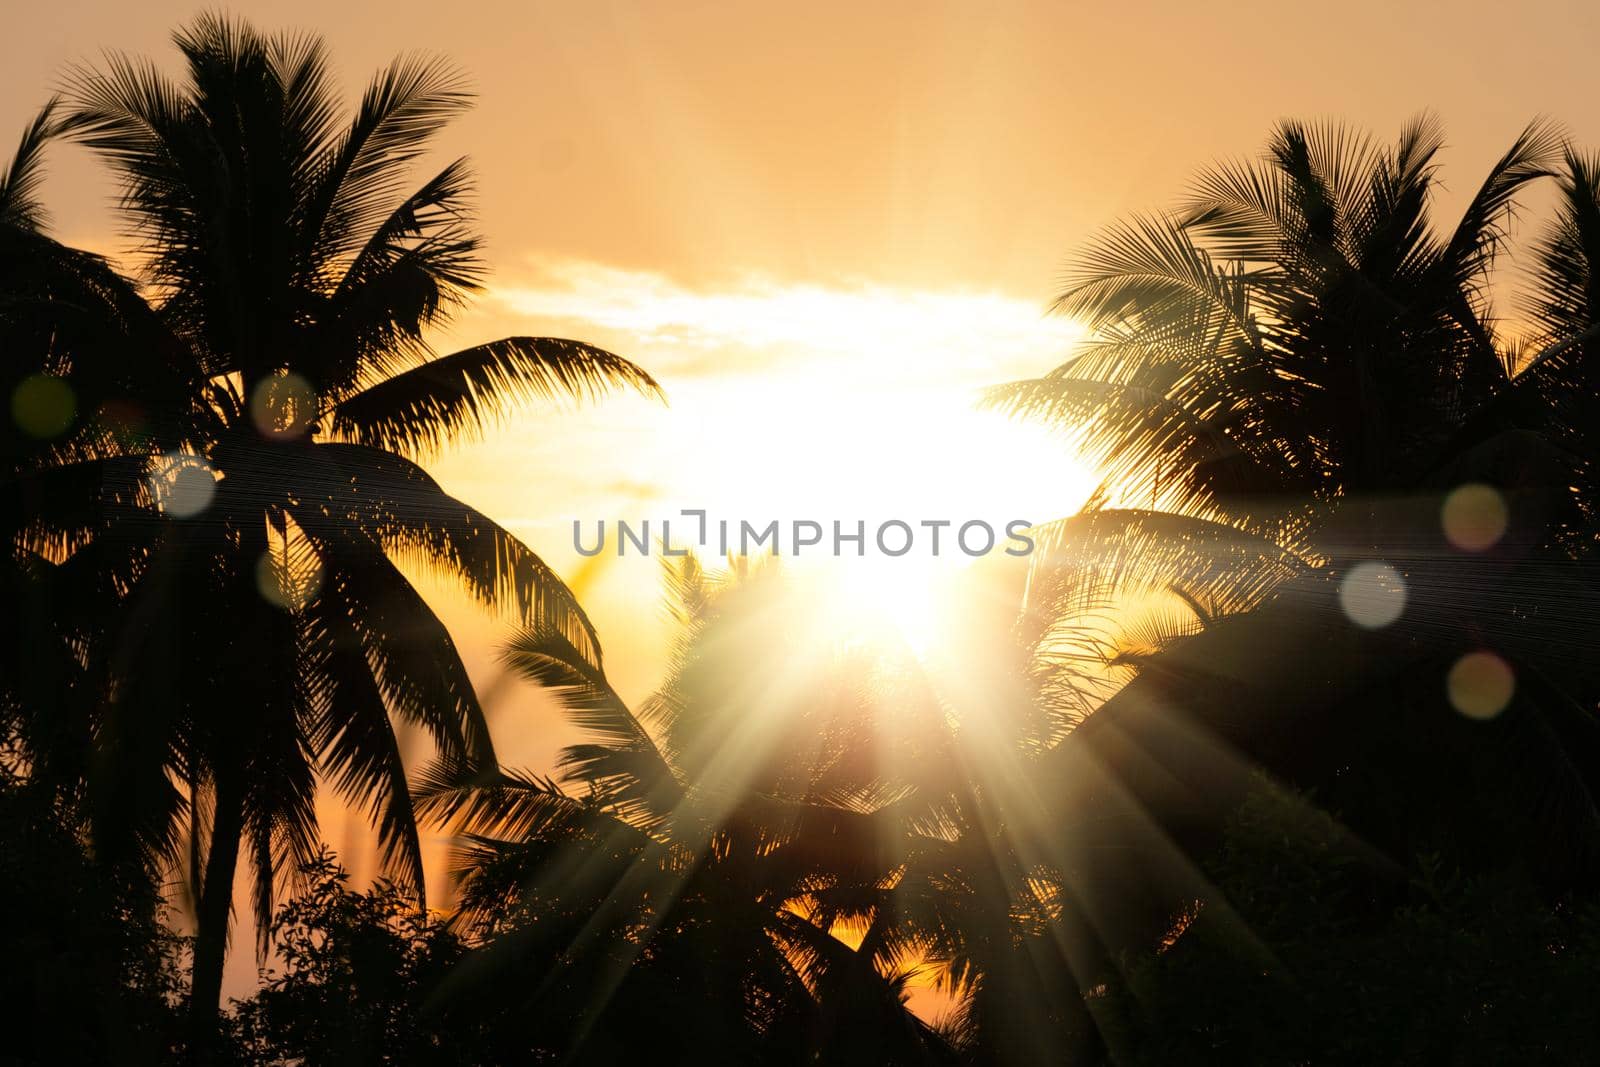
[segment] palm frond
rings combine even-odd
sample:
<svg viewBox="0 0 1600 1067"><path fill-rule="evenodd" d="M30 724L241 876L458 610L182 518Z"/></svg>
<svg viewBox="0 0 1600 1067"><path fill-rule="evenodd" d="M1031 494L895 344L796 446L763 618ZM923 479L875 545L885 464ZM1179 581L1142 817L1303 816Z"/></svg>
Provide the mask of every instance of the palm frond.
<svg viewBox="0 0 1600 1067"><path fill-rule="evenodd" d="M370 233L394 212L405 170L420 157L435 134L470 105L472 96L463 77L448 64L428 56L412 55L398 60L379 73L368 86L345 135L324 150L308 205L306 235L327 263L354 257Z"/></svg>
<svg viewBox="0 0 1600 1067"><path fill-rule="evenodd" d="M322 390L333 396L349 396L361 381L385 378L430 355L423 332L439 323L480 284L483 268L477 253L479 242L469 225L467 202L472 187L464 159L454 161L403 201L378 225L335 283L329 282L330 294L306 342L318 354L314 363Z"/></svg>
<svg viewBox="0 0 1600 1067"><path fill-rule="evenodd" d="M304 684L307 692L307 740L323 773L346 801L365 808L375 818L385 867L420 895L424 885L420 839L397 732L359 631L334 596L312 598L304 613L302 640L309 660Z"/></svg>
<svg viewBox="0 0 1600 1067"><path fill-rule="evenodd" d="M456 761L436 760L418 774L411 789L418 818L459 833L485 835L516 841L535 839L569 824L582 815L582 803L565 793L555 781L522 771L492 766L473 766Z"/></svg>
<svg viewBox="0 0 1600 1067"><path fill-rule="evenodd" d="M492 742L484 716L451 635L376 542L301 506L290 511L321 559L324 573L318 597L320 614L328 623L336 613L359 641L387 705L400 717L424 727L443 758L490 766L494 762Z"/></svg>
<svg viewBox="0 0 1600 1067"><path fill-rule="evenodd" d="M1600 156L1585 155L1568 148L1564 158L1564 171L1559 180L1560 197L1556 215L1534 246L1536 284L1524 307L1538 325L1546 341L1544 350L1517 370L1524 371L1567 352L1578 339L1600 322Z"/></svg>
<svg viewBox="0 0 1600 1067"><path fill-rule="evenodd" d="M1176 646L1179 642L1204 630L1207 624L1206 616L1193 598L1174 589L1174 594L1180 596L1185 608L1182 612L1168 609L1146 611L1130 622L1126 622L1118 629L1114 643L1105 651L1107 666L1141 669L1154 658Z"/></svg>
<svg viewBox="0 0 1600 1067"><path fill-rule="evenodd" d="M652 738L612 688L599 667L587 662L559 632L528 628L514 637L502 652L502 660L514 671L535 683L552 689L573 722L593 741L566 747L558 763L567 782L583 782L596 792L597 800L616 809L620 815L648 828L658 827L681 797L681 786Z"/></svg>
<svg viewBox="0 0 1600 1067"><path fill-rule="evenodd" d="M26 126L8 166L0 175L0 225L32 230L42 230L47 222L45 209L39 196L43 181L43 152L47 144L67 127L56 114L61 100L57 97L51 99Z"/></svg>
<svg viewBox="0 0 1600 1067"><path fill-rule="evenodd" d="M1189 593L1228 604L1232 610L1242 610L1260 602L1278 584L1310 569L1312 564L1275 541L1224 523L1171 512L1132 508L1107 508L1088 511L1035 528L1036 549L1035 568L1044 572L1060 570L1068 574L1066 601L1043 607L1074 613L1082 610L1082 590L1088 586L1157 590L1179 585ZM1044 595L1053 586L1041 580L1030 583L1030 596Z"/></svg>
<svg viewBox="0 0 1600 1067"><path fill-rule="evenodd" d="M1448 240L1444 255L1445 268L1456 283L1463 286L1472 284L1486 269L1506 238L1508 225L1515 210L1517 197L1530 182L1554 175L1553 165L1562 151L1563 137L1559 128L1547 122L1536 121L1525 128L1494 166L1466 208L1460 221Z"/></svg>
<svg viewBox="0 0 1600 1067"><path fill-rule="evenodd" d="M1226 260L1270 262L1296 237L1298 226L1285 175L1274 165L1249 161L1231 161L1218 163L1198 177L1179 217L1180 224Z"/></svg>
<svg viewBox="0 0 1600 1067"><path fill-rule="evenodd" d="M1094 330L1133 316L1156 319L1163 316L1203 311L1225 328L1247 336L1253 331L1246 294L1238 279L1218 267L1211 254L1194 242L1179 217L1163 215L1138 217L1111 227L1074 263L1051 310L1079 320Z"/></svg>
<svg viewBox="0 0 1600 1067"><path fill-rule="evenodd" d="M560 577L523 543L479 511L449 496L420 466L400 456L359 445L327 443L310 446L314 462L307 472L305 499L296 515L321 513L324 521L340 516L357 523L393 551L415 553L424 562L462 581L469 593L486 606L508 606L523 624L562 634L578 654L597 666L601 661L600 645L592 624Z"/></svg>
<svg viewBox="0 0 1600 1067"><path fill-rule="evenodd" d="M1271 393L1240 400L1235 410L1216 410L1210 390L1190 379L1183 365L1160 371L1161 382L1107 382L1060 374L991 387L983 402L1017 416L1041 419L1075 433L1083 450L1097 461L1107 481L1170 503L1182 510L1224 510L1233 499L1280 492L1311 480L1310 446L1300 441L1275 440L1269 449L1256 433L1255 403L1266 403ZM1196 397L1192 406L1183 394L1192 387Z"/></svg>
<svg viewBox="0 0 1600 1067"><path fill-rule="evenodd" d="M659 398L661 389L647 373L626 359L580 342L554 338L511 337L432 360L374 385L338 402L331 411L330 430L351 442L415 454L435 449L447 438L481 431L488 420L500 414L516 401L593 397L612 387L628 387Z"/></svg>
<svg viewBox="0 0 1600 1067"><path fill-rule="evenodd" d="M247 782L242 839L251 863L250 897L255 917L257 959L264 960L269 943L271 922L277 902L302 868L315 857L323 845L314 804L317 784L310 764L304 759L304 739L297 715L279 715L255 735L247 764ZM422 889L420 876L414 884L420 900Z"/></svg>
<svg viewBox="0 0 1600 1067"><path fill-rule="evenodd" d="M118 175L122 186L122 205L152 253L166 247L181 255L197 242L206 224L195 192L206 184L198 173L206 162L196 157L187 126L187 101L179 88L163 76L155 64L112 53L104 59L105 70L78 69L70 74L68 95L75 124L74 138L100 154ZM152 262L157 283L171 285L181 283L182 270L173 264L162 265Z"/></svg>

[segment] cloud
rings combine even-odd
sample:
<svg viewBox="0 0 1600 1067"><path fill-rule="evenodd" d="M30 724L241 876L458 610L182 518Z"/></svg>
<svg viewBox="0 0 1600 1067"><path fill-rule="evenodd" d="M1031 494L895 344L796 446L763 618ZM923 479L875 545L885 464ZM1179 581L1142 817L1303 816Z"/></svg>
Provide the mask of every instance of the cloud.
<svg viewBox="0 0 1600 1067"><path fill-rule="evenodd" d="M985 384L1011 377L1039 374L1063 361L1082 331L1076 322L1047 316L1039 304L1001 293L961 289L913 289L868 282L849 284L788 283L753 276L716 289L690 289L654 272L623 270L590 261L535 261L530 279L492 289L491 299L506 312L557 324L575 336L607 335L627 339L630 352L649 352L652 370L681 377L715 376L786 369L812 374L828 364L848 364L852 374L886 381L909 374L918 382Z"/></svg>
<svg viewBox="0 0 1600 1067"><path fill-rule="evenodd" d="M793 518L848 522L871 518L1035 520L1072 512L1094 484L1059 433L975 407L982 388L1004 380L1043 374L1065 360L1082 330L1072 321L1048 317L1033 301L966 288L921 289L873 283L786 283L755 276L715 287L691 288L660 274L579 261L538 261L525 277L491 291L497 328L556 333L608 346L640 362L665 384L670 408L623 395L551 417L528 411L471 449L458 449L439 465L446 485L516 529L560 565L571 564L571 521L662 519L692 507L729 521Z"/></svg>

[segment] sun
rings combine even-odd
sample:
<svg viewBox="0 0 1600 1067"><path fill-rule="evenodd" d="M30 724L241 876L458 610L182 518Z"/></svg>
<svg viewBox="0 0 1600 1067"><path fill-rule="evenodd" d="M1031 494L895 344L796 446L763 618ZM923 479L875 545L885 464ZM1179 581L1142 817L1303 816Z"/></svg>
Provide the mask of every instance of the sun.
<svg viewBox="0 0 1600 1067"><path fill-rule="evenodd" d="M882 646L891 653L907 653L920 659L929 656L935 649L941 637L943 613L946 609L949 565L926 556L913 559L828 561L816 579L827 584L828 600L840 617L839 627L859 640Z"/></svg>
<svg viewBox="0 0 1600 1067"><path fill-rule="evenodd" d="M570 530L580 520L591 539L598 521L650 522L655 538L669 519L674 546L694 551L708 568L720 567L726 551L714 533L721 519L736 533L743 519L758 529L802 521L851 530L899 520L917 530L917 544L903 557L827 545L782 555L783 569L826 585L832 628L927 657L966 609L948 589L985 561L965 556L953 540L962 523L979 520L997 531L1001 553L1008 524L1047 522L1078 511L1098 479L1067 436L980 406L985 388L1059 362L1083 333L1079 325L1045 315L1034 302L992 294L894 289L875 285L791 286L755 281L702 291L681 287L662 277L572 269L540 289L506 291L501 301L525 315L576 315L561 331L598 329L611 346L658 370L670 407L635 401L613 401L600 413L563 414L562 434L512 427L493 445L462 450L444 473L446 484L527 536L573 584L610 642L629 648L642 690L664 662L671 630L655 610L660 560L619 556L613 540L599 558L576 552ZM684 531L701 527L683 513L704 514L710 541L685 540ZM547 500L572 501L568 510L552 515ZM937 547L924 523L944 523ZM506 471L531 472L513 486Z"/></svg>
<svg viewBox="0 0 1600 1067"><path fill-rule="evenodd" d="M682 444L685 464L666 478L678 484L669 495L690 498L730 516L816 519L821 522L900 519L914 525L926 520L1044 521L1072 512L1088 495L1094 482L1060 433L977 407L978 390L958 386L908 384L891 389L844 388L815 376L766 374L755 380L700 384L678 390L674 407L691 425Z"/></svg>
<svg viewBox="0 0 1600 1067"><path fill-rule="evenodd" d="M772 395L751 397L757 386L745 382L735 410L708 410L698 424L703 459L690 465L700 495L682 495L712 515L755 522L811 520L828 532L823 545L783 561L786 567L825 584L842 628L899 646L917 656L928 656L960 606L952 589L983 556L969 556L957 539L962 524L976 520L994 531L993 555L1005 551L1008 524L1038 524L1073 513L1090 493L1094 481L1060 436L976 407L972 391L946 388L907 389L898 398L866 392L841 396L831 387L806 380L763 385ZM909 552L890 556L872 542L881 523L903 522L914 531ZM836 556L831 536L835 521L850 531L865 523L866 546L844 545Z"/></svg>

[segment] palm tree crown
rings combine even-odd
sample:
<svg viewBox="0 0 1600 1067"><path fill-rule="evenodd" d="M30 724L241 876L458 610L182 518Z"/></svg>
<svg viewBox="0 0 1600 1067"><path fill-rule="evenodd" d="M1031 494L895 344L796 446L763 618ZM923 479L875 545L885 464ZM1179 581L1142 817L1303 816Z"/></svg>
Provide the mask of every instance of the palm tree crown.
<svg viewBox="0 0 1600 1067"><path fill-rule="evenodd" d="M1246 606L1317 560L1371 551L1370 522L1328 523L1380 497L1461 478L1452 462L1515 424L1508 410L1516 352L1497 338L1488 300L1491 267L1504 244L1517 198L1530 182L1551 174L1561 139L1546 125L1531 125L1492 168L1453 229L1438 233L1428 219L1443 135L1426 117L1408 126L1394 144L1383 148L1341 127L1283 123L1260 162L1222 164L1200 176L1180 211L1135 218L1108 230L1078 261L1055 308L1085 321L1093 333L1080 354L1045 377L998 387L991 399L1019 413L1082 427L1083 439L1123 498L1150 497L1150 508L1096 506L1053 531L1053 543L1071 536L1074 556L1119 579L1131 575Z"/></svg>

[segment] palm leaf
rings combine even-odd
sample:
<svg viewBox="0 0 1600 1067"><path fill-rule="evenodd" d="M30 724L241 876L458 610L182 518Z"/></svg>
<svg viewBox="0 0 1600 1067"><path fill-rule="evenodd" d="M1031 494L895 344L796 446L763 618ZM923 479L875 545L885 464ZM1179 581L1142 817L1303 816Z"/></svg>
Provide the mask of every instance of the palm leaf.
<svg viewBox="0 0 1600 1067"><path fill-rule="evenodd" d="M502 654L503 661L516 672L534 683L551 688L572 720L594 741L566 747L558 761L566 781L587 783L604 803L613 807L623 816L647 828L658 826L681 798L682 790L670 766L651 737L612 688L599 667L587 662L560 633L528 628L513 638Z"/></svg>
<svg viewBox="0 0 1600 1067"><path fill-rule="evenodd" d="M369 233L380 228L386 215L392 215L405 170L423 154L430 139L470 104L472 98L463 78L446 63L423 56L410 56L397 61L378 74L368 86L345 135L323 151L314 190L307 205L306 236L327 262L356 255Z"/></svg>
<svg viewBox="0 0 1600 1067"><path fill-rule="evenodd" d="M514 841L537 839L570 825L584 813L582 803L567 794L552 780L525 772L491 765L477 767L457 761L435 760L417 776L412 792L418 817L462 834L487 835Z"/></svg>
<svg viewBox="0 0 1600 1067"><path fill-rule="evenodd" d="M482 431L487 420L502 413L515 401L594 397L610 387L626 386L659 398L661 389L645 371L621 357L580 342L553 338L511 337L435 359L369 387L337 403L331 410L330 428L336 434L355 443L412 453L432 451L450 437Z"/></svg>
<svg viewBox="0 0 1600 1067"><path fill-rule="evenodd" d="M398 738L385 700L372 671L362 637L335 595L314 597L304 610L304 643L307 649L308 743L335 789L350 803L365 807L375 817L385 866L422 897L424 884L420 839Z"/></svg>
<svg viewBox="0 0 1600 1067"><path fill-rule="evenodd" d="M1238 279L1219 269L1212 256L1193 241L1179 218L1164 216L1139 216L1110 228L1090 246L1069 271L1063 291L1051 307L1053 311L1081 320L1093 330L1135 316L1156 317L1200 308L1243 335L1254 330Z"/></svg>
<svg viewBox="0 0 1600 1067"><path fill-rule="evenodd" d="M1517 195L1531 182L1554 174L1552 166L1562 149L1563 139L1560 130L1547 122L1536 121L1525 128L1494 166L1467 206L1445 249L1444 265L1457 285L1469 285L1483 272L1505 239Z"/></svg>
<svg viewBox="0 0 1600 1067"><path fill-rule="evenodd" d="M415 553L425 562L462 581L469 593L487 606L507 604L523 624L560 633L580 655L597 666L601 661L600 647L593 626L559 576L518 539L477 510L449 496L420 466L398 455L358 445L328 443L311 446L302 509L317 508L327 520L340 517L356 523L394 551Z"/></svg>
<svg viewBox="0 0 1600 1067"><path fill-rule="evenodd" d="M46 213L39 196L43 180L43 151L47 143L68 127L56 115L60 102L58 97L50 100L26 126L10 163L0 175L0 225L32 230L41 230L46 222Z"/></svg>
<svg viewBox="0 0 1600 1067"><path fill-rule="evenodd" d="M1169 394L1191 388L1181 364L1160 373L1164 380L1153 384L1098 381L1064 374L1003 384L989 389L983 403L1018 416L1043 419L1078 435L1081 447L1096 459L1107 480L1158 498L1164 494L1174 507L1186 510L1227 508L1230 498L1279 492L1308 478L1309 444L1277 441L1271 450L1249 434L1230 432L1230 425L1253 425L1253 404L1242 400L1237 410L1218 410L1204 385L1194 384L1195 406Z"/></svg>
<svg viewBox="0 0 1600 1067"><path fill-rule="evenodd" d="M334 285L307 342L319 354L315 364L321 389L336 396L350 395L359 380L387 377L428 354L423 331L443 321L447 313L480 283L481 273L477 239L468 227L467 199L471 188L465 159L454 161L396 207L374 231Z"/></svg>
<svg viewBox="0 0 1600 1067"><path fill-rule="evenodd" d="M494 761L491 737L478 700L451 636L426 603L383 552L379 544L302 507L290 511L321 559L325 573L317 600L326 600L325 611L338 613L356 633L388 706L401 717L424 727L443 758L490 766Z"/></svg>
<svg viewBox="0 0 1600 1067"><path fill-rule="evenodd" d="M1030 582L1030 596L1048 595L1057 602L1044 606L1046 611L1080 612L1085 588L1125 588L1164 589L1176 584L1190 593L1228 604L1233 610L1243 610L1261 601L1276 585L1309 569L1312 565L1275 541L1228 524L1172 512L1133 508L1108 508L1088 511L1035 528L1035 568L1042 572L1062 571L1069 580L1061 587L1040 578Z"/></svg>

